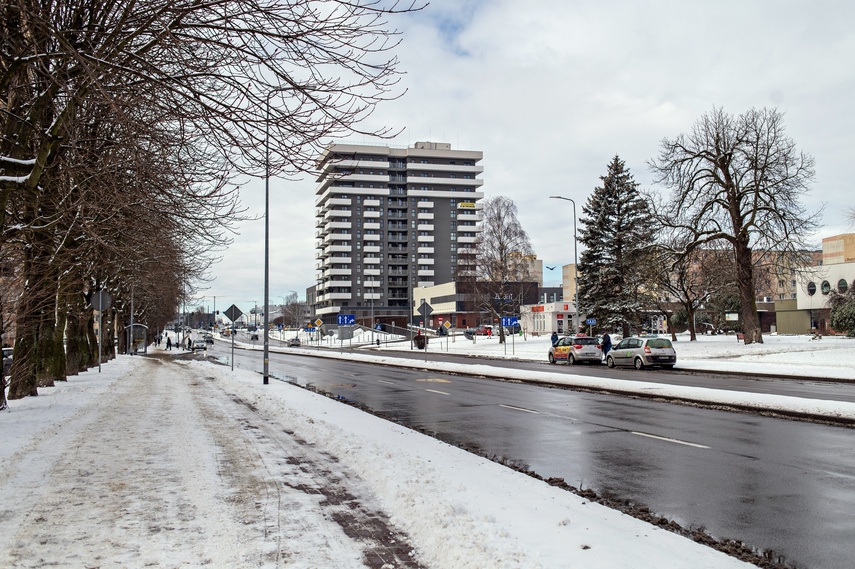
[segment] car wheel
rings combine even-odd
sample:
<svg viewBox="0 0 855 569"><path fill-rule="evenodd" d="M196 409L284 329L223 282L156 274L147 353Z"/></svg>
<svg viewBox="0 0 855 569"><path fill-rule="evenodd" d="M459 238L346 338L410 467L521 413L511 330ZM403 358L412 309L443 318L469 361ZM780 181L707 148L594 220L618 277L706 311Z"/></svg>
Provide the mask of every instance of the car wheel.
<svg viewBox="0 0 855 569"><path fill-rule="evenodd" d="M555 359L552 353L549 353L548 357L550 365L551 364L555 364Z"/></svg>
<svg viewBox="0 0 855 569"><path fill-rule="evenodd" d="M612 357L610 356L608 356L606 362L607 367L609 368L613 368L615 367L615 363Z"/></svg>
<svg viewBox="0 0 855 569"><path fill-rule="evenodd" d="M634 365L635 369L640 370L644 369L644 363L640 357L637 357L634 362Z"/></svg>
<svg viewBox="0 0 855 569"><path fill-rule="evenodd" d="M571 354L569 354L568 357L568 365L574 365L576 362L575 357Z"/></svg>

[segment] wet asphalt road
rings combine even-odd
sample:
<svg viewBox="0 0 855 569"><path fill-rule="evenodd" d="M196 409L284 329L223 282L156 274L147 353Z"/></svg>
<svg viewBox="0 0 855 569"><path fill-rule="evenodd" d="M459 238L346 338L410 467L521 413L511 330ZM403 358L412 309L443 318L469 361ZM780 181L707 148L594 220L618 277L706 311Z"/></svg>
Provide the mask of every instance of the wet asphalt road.
<svg viewBox="0 0 855 569"><path fill-rule="evenodd" d="M407 425L425 430L450 443L465 446L548 477L561 477L573 486L592 489L602 495L642 504L688 528L701 527L716 537L738 539L762 550L772 550L799 567L826 568L850 567L855 554L855 447L852 429L614 396L349 362L270 353L270 377L306 385L359 403ZM667 381L683 384L721 384L720 388L799 393L851 400L855 386L806 381L720 378L708 374L683 376L669 371ZM236 351L236 366L261 370L261 352ZM638 376L638 372L581 367L583 372L611 377ZM220 342L208 355L226 356L226 346ZM647 371L643 381L653 380Z"/></svg>

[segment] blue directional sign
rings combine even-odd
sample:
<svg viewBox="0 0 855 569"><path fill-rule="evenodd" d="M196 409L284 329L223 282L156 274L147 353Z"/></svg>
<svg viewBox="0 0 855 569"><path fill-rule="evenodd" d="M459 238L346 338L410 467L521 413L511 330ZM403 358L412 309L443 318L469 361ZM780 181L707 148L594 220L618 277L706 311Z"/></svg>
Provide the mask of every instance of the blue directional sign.
<svg viewBox="0 0 855 569"><path fill-rule="evenodd" d="M519 322L517 316L502 316L501 319L501 325L504 327L508 327L517 326Z"/></svg>
<svg viewBox="0 0 855 569"><path fill-rule="evenodd" d="M588 318L585 320L585 324L590 325L595 325L597 322L598 321L594 318Z"/></svg>
<svg viewBox="0 0 855 569"><path fill-rule="evenodd" d="M305 332L310 333L314 333L316 330L316 328L312 327L305 327L304 330Z"/></svg>
<svg viewBox="0 0 855 569"><path fill-rule="evenodd" d="M355 325L355 314L337 314L337 321L338 325L348 326Z"/></svg>

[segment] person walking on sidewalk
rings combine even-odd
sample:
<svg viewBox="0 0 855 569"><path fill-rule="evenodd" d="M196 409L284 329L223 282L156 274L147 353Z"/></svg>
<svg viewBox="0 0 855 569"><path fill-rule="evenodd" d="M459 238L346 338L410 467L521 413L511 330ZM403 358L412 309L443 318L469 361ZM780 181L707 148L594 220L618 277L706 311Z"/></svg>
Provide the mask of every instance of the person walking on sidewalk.
<svg viewBox="0 0 855 569"><path fill-rule="evenodd" d="M172 342L170 337L167 337L166 344L166 350L170 350L171 352L172 346Z"/></svg>

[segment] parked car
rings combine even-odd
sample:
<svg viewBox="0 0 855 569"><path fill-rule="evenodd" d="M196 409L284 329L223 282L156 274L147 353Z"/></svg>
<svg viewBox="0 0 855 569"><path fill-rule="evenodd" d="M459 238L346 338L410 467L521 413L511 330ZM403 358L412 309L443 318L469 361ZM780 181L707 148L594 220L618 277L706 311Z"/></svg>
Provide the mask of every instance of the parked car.
<svg viewBox="0 0 855 569"><path fill-rule="evenodd" d="M600 364L602 361L602 349L596 338L585 336L578 336L574 337L562 337L554 345L549 348L548 357L551 365L559 361L564 361L571 365L578 363L593 363Z"/></svg>
<svg viewBox="0 0 855 569"><path fill-rule="evenodd" d="M294 337L287 340L287 346L290 347L299 347L301 344L300 338Z"/></svg>
<svg viewBox="0 0 855 569"><path fill-rule="evenodd" d="M199 350L206 351L207 349L207 342L203 339L197 339L192 342L192 350L194 353Z"/></svg>
<svg viewBox="0 0 855 569"><path fill-rule="evenodd" d="M676 352L670 340L666 338L653 337L649 338L635 337L628 337L616 344L608 354L605 362L610 369L616 366L630 366L640 369L650 366L655 366L672 369L677 361Z"/></svg>

